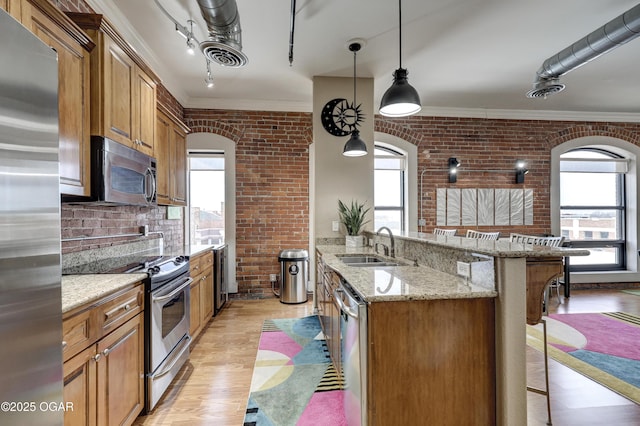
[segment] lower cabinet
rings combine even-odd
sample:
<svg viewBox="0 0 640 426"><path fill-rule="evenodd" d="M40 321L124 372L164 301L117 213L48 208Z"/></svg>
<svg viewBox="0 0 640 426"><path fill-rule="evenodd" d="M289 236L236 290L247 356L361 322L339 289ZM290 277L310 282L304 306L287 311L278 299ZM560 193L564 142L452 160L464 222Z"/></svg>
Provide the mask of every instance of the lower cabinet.
<svg viewBox="0 0 640 426"><path fill-rule="evenodd" d="M190 275L193 280L190 289L190 335L194 340L209 322L213 316L214 304L213 279L213 251L204 251L190 258Z"/></svg>
<svg viewBox="0 0 640 426"><path fill-rule="evenodd" d="M66 344L63 354L65 361L63 366L64 382L63 396L65 404L72 403L74 409L65 411L64 424L68 426L117 425L131 425L144 408L144 321L142 287L139 286L99 305L63 320L63 331ZM77 352L65 353L78 346L68 342L81 341L89 342L89 346ZM106 328L112 330L104 335L103 326L107 320L112 320Z"/></svg>
<svg viewBox="0 0 640 426"><path fill-rule="evenodd" d="M341 352L342 340L340 318L340 311L334 299L334 292L339 286L341 277L325 264L320 253L317 251L317 284L316 288L318 312L320 322L325 338L326 345L337 373L342 376L342 356Z"/></svg>

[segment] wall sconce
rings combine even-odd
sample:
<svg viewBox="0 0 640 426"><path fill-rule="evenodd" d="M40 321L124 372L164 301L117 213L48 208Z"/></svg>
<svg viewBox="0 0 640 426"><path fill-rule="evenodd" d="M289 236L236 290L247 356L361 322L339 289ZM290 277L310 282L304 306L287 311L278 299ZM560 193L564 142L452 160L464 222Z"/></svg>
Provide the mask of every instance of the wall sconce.
<svg viewBox="0 0 640 426"><path fill-rule="evenodd" d="M515 183L520 184L524 183L525 181L525 175L530 171L526 168L526 164L523 160L519 160L516 162L515 177Z"/></svg>
<svg viewBox="0 0 640 426"><path fill-rule="evenodd" d="M452 157L448 159L448 167L449 183L453 183L457 182L457 175L458 167L459 169L461 163L455 158Z"/></svg>

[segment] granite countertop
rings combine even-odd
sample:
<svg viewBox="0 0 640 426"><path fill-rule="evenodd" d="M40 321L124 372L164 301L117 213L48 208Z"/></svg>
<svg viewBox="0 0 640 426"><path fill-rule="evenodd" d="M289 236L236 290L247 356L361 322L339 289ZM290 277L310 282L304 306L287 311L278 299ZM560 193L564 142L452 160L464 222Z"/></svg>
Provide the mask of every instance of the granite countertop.
<svg viewBox="0 0 640 426"><path fill-rule="evenodd" d="M137 282L147 278L147 273L141 274L98 274L68 275L62 276L62 310L63 314L85 304L92 302Z"/></svg>
<svg viewBox="0 0 640 426"><path fill-rule="evenodd" d="M414 266L412 261L400 258L392 258L376 255L403 264L399 266L383 267L359 267L349 266L342 262L337 255L346 254L375 254L373 250L367 247L354 249L347 248L343 245L319 245L315 248L321 253L325 264L337 272L357 291L362 295L367 302L449 299L476 298L490 298L497 297L497 291L492 287L488 288L472 284L465 278L445 273L422 265Z"/></svg>
<svg viewBox="0 0 640 426"><path fill-rule="evenodd" d="M570 248L541 246L535 245L510 242L508 238L496 240L485 240L455 236L446 236L417 232L402 232L404 233L394 234L395 238L435 245L443 247L468 250L472 250L473 252L496 257L513 258L527 257L534 258L562 257L571 256L587 256L590 254L589 250ZM382 234L383 237L388 234Z"/></svg>

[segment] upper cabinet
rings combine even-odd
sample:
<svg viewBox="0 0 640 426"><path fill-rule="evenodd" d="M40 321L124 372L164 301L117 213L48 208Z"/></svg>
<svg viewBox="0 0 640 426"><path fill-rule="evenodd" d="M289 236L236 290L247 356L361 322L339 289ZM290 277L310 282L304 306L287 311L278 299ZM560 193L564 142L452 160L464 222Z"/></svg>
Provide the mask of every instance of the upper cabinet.
<svg viewBox="0 0 640 426"><path fill-rule="evenodd" d="M65 15L47 0L32 0L20 2L12 0L4 0L3 6L9 6L11 11L19 11L23 25L30 29L35 35L57 52L58 58L58 79L60 187L60 193L77 196L90 196L90 131L89 127L90 107L89 103L90 93L90 52L94 46L92 40Z"/></svg>
<svg viewBox="0 0 640 426"><path fill-rule="evenodd" d="M21 19L21 0L0 0L0 8L6 11L17 20L20 21Z"/></svg>
<svg viewBox="0 0 640 426"><path fill-rule="evenodd" d="M91 14L67 13L69 17L88 33L96 45L91 55L91 134L104 136L155 157L156 119L156 88L160 80L131 47L101 15Z"/></svg>
<svg viewBox="0 0 640 426"><path fill-rule="evenodd" d="M158 204L186 206L186 136L189 129L176 117L158 103L157 117L156 138L157 182L157 196Z"/></svg>

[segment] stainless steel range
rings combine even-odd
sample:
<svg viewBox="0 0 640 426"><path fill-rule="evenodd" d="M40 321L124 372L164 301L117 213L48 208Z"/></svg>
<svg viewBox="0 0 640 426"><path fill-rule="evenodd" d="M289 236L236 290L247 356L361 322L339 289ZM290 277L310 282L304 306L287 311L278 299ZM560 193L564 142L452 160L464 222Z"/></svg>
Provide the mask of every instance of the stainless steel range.
<svg viewBox="0 0 640 426"><path fill-rule="evenodd" d="M145 412L151 412L181 368L188 361L191 338L189 334L190 322L190 285L192 280L189 276L189 260L187 256L172 256L137 254L112 257L101 257L92 262L63 267L63 274L138 273L147 273L148 277L145 282ZM158 250L160 254L164 250Z"/></svg>
<svg viewBox="0 0 640 426"><path fill-rule="evenodd" d="M145 294L145 344L146 396L145 409L148 413L153 409L181 368L188 361L191 338L189 334L190 316L190 285L192 280L189 276L189 262L187 257L183 256L160 258L140 265L124 272L140 272L146 270L149 276Z"/></svg>

